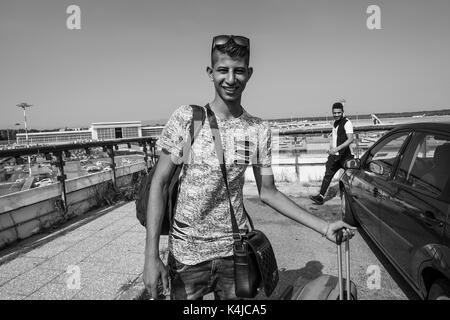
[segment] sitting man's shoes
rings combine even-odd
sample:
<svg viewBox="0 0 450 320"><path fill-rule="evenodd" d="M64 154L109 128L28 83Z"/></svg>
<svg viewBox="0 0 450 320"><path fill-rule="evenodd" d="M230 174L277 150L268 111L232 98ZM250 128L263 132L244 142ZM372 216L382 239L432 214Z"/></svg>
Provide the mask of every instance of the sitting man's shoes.
<svg viewBox="0 0 450 320"><path fill-rule="evenodd" d="M320 194L315 196L310 196L310 199L314 201L315 204L321 205L325 202L324 201L323 197Z"/></svg>

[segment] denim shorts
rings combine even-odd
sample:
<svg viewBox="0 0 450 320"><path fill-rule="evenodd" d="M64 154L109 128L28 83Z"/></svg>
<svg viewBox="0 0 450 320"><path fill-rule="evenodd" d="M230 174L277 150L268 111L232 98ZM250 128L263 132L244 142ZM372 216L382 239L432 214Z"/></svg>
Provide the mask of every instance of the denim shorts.
<svg viewBox="0 0 450 320"><path fill-rule="evenodd" d="M186 265L175 259L175 257L170 252L168 258L168 263L171 286L171 300L202 300L204 295L213 292L216 300L235 300L239 299L235 294L234 271L234 261L232 256L210 260L194 265Z"/></svg>

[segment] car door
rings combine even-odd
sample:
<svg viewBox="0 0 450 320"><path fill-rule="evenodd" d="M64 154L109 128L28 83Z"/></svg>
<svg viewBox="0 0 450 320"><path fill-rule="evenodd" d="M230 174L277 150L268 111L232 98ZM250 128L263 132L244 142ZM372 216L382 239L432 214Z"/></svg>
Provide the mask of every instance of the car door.
<svg viewBox="0 0 450 320"><path fill-rule="evenodd" d="M362 158L361 169L355 175L351 187L353 191L351 196L361 225L374 241L379 244L381 240L380 227L380 198L386 188L386 183L391 177L397 157L404 143L410 134L410 132L398 132L386 136L382 138L370 149L365 154Z"/></svg>
<svg viewBox="0 0 450 320"><path fill-rule="evenodd" d="M381 216L381 244L391 259L410 280L417 285L418 267L423 260L431 259L429 245L438 244L442 241L448 205L448 200L442 198L443 186L449 181L450 165L439 172L440 178L445 183L438 185L435 180L429 182L425 179L434 166L435 151L439 146L450 145L450 137L428 133L417 132L408 145L402 157L393 180L391 180L383 191L383 196L380 202ZM450 158L450 151L446 157Z"/></svg>

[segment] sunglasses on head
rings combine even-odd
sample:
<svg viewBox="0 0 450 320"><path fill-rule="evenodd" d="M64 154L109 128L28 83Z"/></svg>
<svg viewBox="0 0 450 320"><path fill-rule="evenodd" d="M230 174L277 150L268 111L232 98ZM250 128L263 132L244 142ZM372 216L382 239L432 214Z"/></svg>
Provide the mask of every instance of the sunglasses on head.
<svg viewBox="0 0 450 320"><path fill-rule="evenodd" d="M250 40L246 37L242 36L226 35L218 35L213 38L212 47L213 50L217 45L223 45L227 43L232 38L234 42L239 45L245 47L249 50L250 48Z"/></svg>

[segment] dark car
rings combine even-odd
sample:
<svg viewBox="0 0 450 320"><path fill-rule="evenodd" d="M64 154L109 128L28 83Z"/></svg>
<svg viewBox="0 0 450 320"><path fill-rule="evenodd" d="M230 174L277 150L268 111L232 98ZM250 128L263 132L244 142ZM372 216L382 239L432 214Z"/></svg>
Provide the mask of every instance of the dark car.
<svg viewBox="0 0 450 320"><path fill-rule="evenodd" d="M450 299L450 293L450 134L450 123L413 123L396 127L384 135L367 150L360 159L349 160L346 164L346 170L340 179L341 205L344 221L362 228L399 272L419 295L422 299Z"/></svg>

